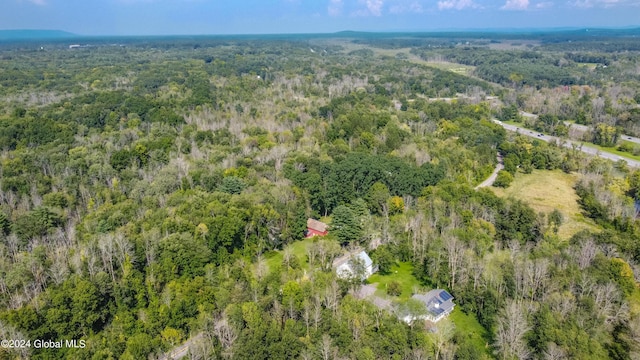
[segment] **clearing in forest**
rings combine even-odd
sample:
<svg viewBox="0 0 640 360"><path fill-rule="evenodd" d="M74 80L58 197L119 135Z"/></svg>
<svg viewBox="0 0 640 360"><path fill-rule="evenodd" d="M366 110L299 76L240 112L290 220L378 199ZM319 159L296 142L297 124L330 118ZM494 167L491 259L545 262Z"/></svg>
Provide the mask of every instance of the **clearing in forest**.
<svg viewBox="0 0 640 360"><path fill-rule="evenodd" d="M413 274L413 264L406 262L400 262L391 266L391 272L386 275L375 273L366 280L369 284L377 283L378 291L375 293L380 296L386 296L386 290L389 283L396 282L400 284L401 292L400 299L407 299L412 296L414 289L424 288L419 281Z"/></svg>
<svg viewBox="0 0 640 360"><path fill-rule="evenodd" d="M305 270L309 270L309 266L307 258L307 253L308 249L313 243L313 241L317 239L313 238L306 238L299 241L295 241L288 245L292 255L296 257L299 264L301 268ZM266 264L269 270L275 269L283 264L284 256L284 250L280 251L272 251L265 253Z"/></svg>
<svg viewBox="0 0 640 360"><path fill-rule="evenodd" d="M578 179L577 174L567 174L559 170L535 170L530 174L517 173L513 182L507 189L491 188L499 197L511 197L525 201L537 212L543 212L547 215L557 208L564 216L564 223L560 226L558 234L561 239L568 239L576 233L584 229L593 231L599 229L592 220L584 217L578 202L578 197L573 187Z"/></svg>
<svg viewBox="0 0 640 360"><path fill-rule="evenodd" d="M398 262L391 267L391 272L385 276L378 273L374 274L367 279L368 284L377 285L377 290L375 293L378 303L384 303L385 301L407 301L415 292L426 293L430 288L422 284L413 274L413 265L408 262ZM483 358L489 358L490 354L490 349L487 345L487 332L478 321L474 314L467 314L462 311L460 306L456 305L452 313L448 316L448 320L444 320L436 325L451 321L457 329L467 337L469 342L477 349L479 354L483 354ZM397 297L386 295L386 288L388 284L395 281L400 284L402 291L401 295Z"/></svg>

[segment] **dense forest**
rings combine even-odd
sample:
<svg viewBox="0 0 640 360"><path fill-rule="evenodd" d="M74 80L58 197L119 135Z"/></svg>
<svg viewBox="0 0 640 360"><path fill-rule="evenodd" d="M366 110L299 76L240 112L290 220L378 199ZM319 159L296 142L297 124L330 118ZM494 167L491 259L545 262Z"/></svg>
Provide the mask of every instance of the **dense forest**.
<svg viewBox="0 0 640 360"><path fill-rule="evenodd" d="M640 195L640 171L621 161L614 163L559 144L508 132L494 119L516 123L560 137L578 138L632 156L640 154L635 144L622 142L622 134L640 135L640 99L638 53L621 37L617 47L601 48L597 39L576 41L573 48L561 48L559 37L517 39L513 35L466 41L420 36L398 39L347 34L329 37L87 39L88 44L70 48L67 43L4 43L0 49L0 310L0 338L30 341L31 346L0 347L0 359L164 359L182 345L192 359L635 359L640 357L640 229L637 218ZM579 211L559 207L537 208L524 197L503 195L515 184L534 175L544 184L562 175L573 179L565 196ZM455 312L437 324L402 322L400 314L425 312L410 297L438 287L454 295ZM379 270L370 279L339 278L332 267L333 260L354 249L367 249ZM308 217L329 223L328 236L305 238ZM83 340L83 346L35 347L35 341ZM387 309L361 294L364 287L374 288L376 297L392 304ZM492 187L478 186L500 168ZM574 123L588 128L576 134Z"/></svg>

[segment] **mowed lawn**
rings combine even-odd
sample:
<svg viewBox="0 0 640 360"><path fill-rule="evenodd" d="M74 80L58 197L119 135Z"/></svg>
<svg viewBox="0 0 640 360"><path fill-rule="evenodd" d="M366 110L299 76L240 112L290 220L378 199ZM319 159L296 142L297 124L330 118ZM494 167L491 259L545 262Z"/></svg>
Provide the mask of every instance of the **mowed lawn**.
<svg viewBox="0 0 640 360"><path fill-rule="evenodd" d="M406 262L400 262L392 266L390 274L386 275L382 275L378 273L374 274L367 279L368 284L373 284L377 283L377 288L376 295L384 297L386 294L387 285L394 281L398 282L401 286L402 292L399 298L402 299L407 299L412 296L414 288L424 288L418 279L413 274L413 264Z"/></svg>
<svg viewBox="0 0 640 360"><path fill-rule="evenodd" d="M413 266L407 262L400 262L393 266L390 274L386 275L375 274L368 278L367 282L371 284L377 283L377 288L376 295L385 298L396 300L405 300L411 297L415 288L424 293L428 292L430 288L423 285L413 274ZM472 343L480 352L484 354L484 358L491 358L490 353L491 348L487 346L486 331L481 325L473 314L464 314L457 305L446 321L450 321L454 324L456 329ZM398 298L386 295L386 285L395 280L401 285L402 293Z"/></svg>
<svg viewBox="0 0 640 360"><path fill-rule="evenodd" d="M530 174L518 173L509 188L505 189L492 187L491 189L500 197L511 197L525 201L537 212L548 214L556 208L564 215L564 221L559 230L559 238L568 239L576 233L584 229L597 230L598 228L592 220L583 216L578 202L578 197L573 187L579 176L575 174L567 174L559 170L535 170Z"/></svg>
<svg viewBox="0 0 640 360"><path fill-rule="evenodd" d="M478 350L484 354L484 358L491 359L491 347L489 347L487 340L487 332L478 321L476 317L472 314L465 314L457 305L448 317L450 321L452 321L458 331L466 337Z"/></svg>
<svg viewBox="0 0 640 360"><path fill-rule="evenodd" d="M307 250L309 246L313 243L314 238L306 238L300 241L296 241L288 245L291 249L293 255L297 257L298 260L301 267L306 270L309 270L309 266L307 256ZM282 265L284 257L284 250L282 251L272 251L265 254L266 264L270 270Z"/></svg>

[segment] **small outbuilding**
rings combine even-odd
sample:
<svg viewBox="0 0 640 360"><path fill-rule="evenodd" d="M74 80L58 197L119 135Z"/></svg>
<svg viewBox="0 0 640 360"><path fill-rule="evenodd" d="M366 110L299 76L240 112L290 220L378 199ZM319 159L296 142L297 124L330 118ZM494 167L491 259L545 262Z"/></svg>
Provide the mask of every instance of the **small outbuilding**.
<svg viewBox="0 0 640 360"><path fill-rule="evenodd" d="M328 225L318 220L312 219L313 218L308 218L307 222L307 226L306 237L309 238L315 236L324 236L328 234L328 229L327 231Z"/></svg>

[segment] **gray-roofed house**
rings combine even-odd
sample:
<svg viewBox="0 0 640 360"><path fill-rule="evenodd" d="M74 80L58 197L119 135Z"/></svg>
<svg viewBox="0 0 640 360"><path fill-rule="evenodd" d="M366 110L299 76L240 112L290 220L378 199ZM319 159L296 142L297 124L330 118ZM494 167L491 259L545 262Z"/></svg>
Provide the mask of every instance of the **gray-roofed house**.
<svg viewBox="0 0 640 360"><path fill-rule="evenodd" d="M356 264L358 263L364 267L361 271L363 272L363 276L362 280L366 279L374 273L377 269L375 268L371 259L365 251L358 252L360 253L353 254L337 259L334 265L336 269L337 276L344 279L352 277L355 274L359 272L359 270L355 268Z"/></svg>
<svg viewBox="0 0 640 360"><path fill-rule="evenodd" d="M416 294L412 296L412 298L419 301L425 305L426 309L426 314L417 316L410 315L406 315L401 319L408 323L410 323L416 320L428 320L435 323L442 319L452 312L455 306L453 302L453 296L445 290L441 289L434 289L425 294Z"/></svg>

